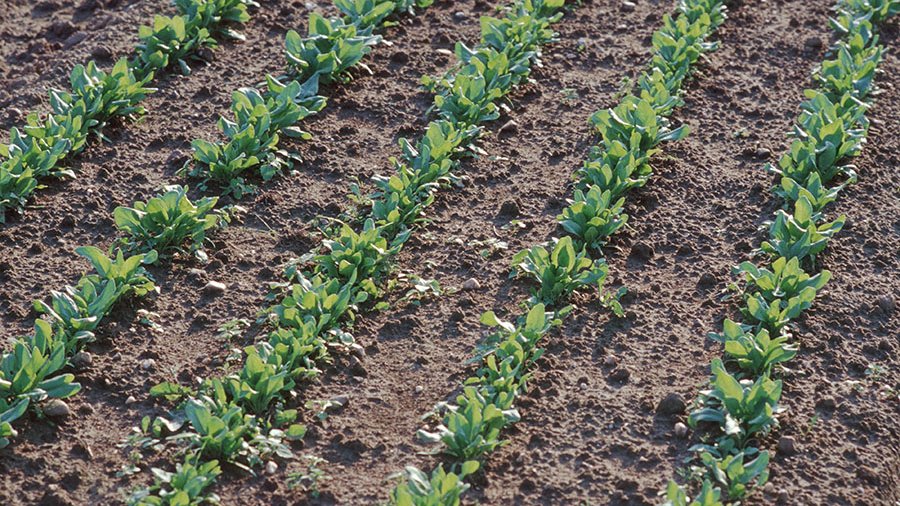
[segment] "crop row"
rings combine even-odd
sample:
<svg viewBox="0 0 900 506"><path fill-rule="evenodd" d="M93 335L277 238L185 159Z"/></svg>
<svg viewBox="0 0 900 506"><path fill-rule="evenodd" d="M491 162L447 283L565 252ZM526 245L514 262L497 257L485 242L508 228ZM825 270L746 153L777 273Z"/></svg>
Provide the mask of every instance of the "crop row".
<svg viewBox="0 0 900 506"><path fill-rule="evenodd" d="M354 340L344 329L363 305L383 295L381 286L394 257L424 216L424 209L433 201L435 192L457 178L452 173L461 157L469 153L482 131L481 124L499 117L499 101L527 77L541 45L554 38L549 26L564 0L522 0L514 2L502 19L482 18L483 44L473 51L460 44L456 48L461 62L456 70L429 84L436 92L433 110L439 118L430 123L424 136L414 144L401 139L402 158L393 160L395 175L375 178L375 191L369 196L357 191L354 201L359 207L352 219L326 227L321 245L287 269L287 282L276 286L279 302L267 310L271 330L265 340L244 349L245 357L241 369L223 378L209 378L192 387L165 382L151 389L151 394L174 402L174 411L167 417L145 418L133 442L145 448L178 441L183 458L173 473L154 468L155 484L132 497L134 504L155 504L202 500L220 472L220 461L250 469L269 459L292 457L287 441L303 437L306 428L297 422L298 411L290 407L297 384L317 376L335 348L346 350ZM370 31L363 29L368 19L383 20L389 13L384 4L399 8L401 4L358 1L353 5L366 7L358 18L350 17L357 29L332 32L350 34L354 47L367 48ZM227 192L244 191L244 181L222 184ZM208 167L200 152L193 161ZM322 19L314 16L310 27ZM265 162L256 164L265 172ZM232 175L241 179L241 170Z"/></svg>
<svg viewBox="0 0 900 506"><path fill-rule="evenodd" d="M609 270L601 249L610 237L628 221L623 209L627 190L645 185L653 173L649 161L663 141L682 139L689 132L686 126L671 128L667 118L679 104L682 85L701 54L717 46L706 41L725 19L723 0L687 0L679 3L677 17L665 16L662 27L652 36L652 54L648 69L637 80L638 91L628 94L615 108L596 112L589 120L601 139L576 175L574 197L557 220L567 234L518 253L512 258L513 272L537 284L525 304L525 312L514 322L501 321L492 310L482 315L481 322L494 330L478 347L476 360L482 364L475 374L465 380L455 402L444 405L440 424L432 431L419 431L420 440L440 444L442 454L451 461L448 471L441 462L429 475L414 467L406 468L405 478L391 493L391 503L403 506L456 505L468 486L463 480L477 469L489 454L506 443L500 436L503 429L521 419L514 402L525 392L535 364L545 351L538 344L551 329L560 325L573 308L565 303L574 291L595 286L601 294L601 302L619 316L623 313L617 298L624 292L608 293L603 288Z"/></svg>
<svg viewBox="0 0 900 506"><path fill-rule="evenodd" d="M141 26L138 35L139 41L132 59L121 58L108 73L99 69L94 61L76 67L70 72L70 91L50 90L51 112L44 117L36 112L29 113L22 128L11 128L9 144L0 146L0 223L4 222L8 210L23 211L28 198L40 187L40 179L50 177L74 177L74 172L64 167L66 159L83 151L91 133L105 140L102 130L111 119L118 117L134 117L146 113L140 104L146 96L156 90L147 86L157 72L177 66L185 75L190 72L188 61L196 56L200 49L217 47L217 37L243 39L242 35L228 28L227 23L243 23L249 20L247 6L258 6L254 0L173 0L179 14L171 17L157 15L151 26Z"/></svg>
<svg viewBox="0 0 900 506"><path fill-rule="evenodd" d="M67 398L81 389L72 373L63 373L72 357L94 338L94 332L119 301L129 296L140 297L158 290L144 266L177 256L195 255L204 261L203 247L209 230L227 223L230 214L227 209L215 210L218 197L207 197L192 203L184 187L172 186L146 201L115 209L113 217L121 236L106 252L94 246L78 248L77 253L87 258L94 271L85 275L73 286L51 292L49 303L35 301L35 309L44 316L35 321L34 334L15 340L11 351L0 358L0 445L5 446L16 433L11 423L24 415L30 405L50 399ZM353 40L352 33L367 33L372 40L371 31L384 25L388 16L397 12L411 11L411 0L388 1L377 4L366 0L336 0L336 5L345 14L344 18L326 19L316 14L311 15L310 37L300 38L294 31L288 34L286 43L289 66L286 78L290 80L282 89L318 90L318 82L344 78L349 65L322 66L322 61L339 59L337 55L347 56L346 39ZM279 131L293 129L301 117L283 111L301 108L293 95L271 90L274 79L268 78L270 91L265 94L267 100L251 111L255 119L277 116L281 119L266 132L277 141ZM235 94L235 122L221 121L238 130L253 130L260 122L244 121L242 98L252 94L256 90L244 89ZM296 47L311 46L322 45L321 51L295 52ZM323 23L333 28L331 36L323 37L320 33ZM316 96L316 101L324 106L325 98ZM366 45L359 57L368 52Z"/></svg>
<svg viewBox="0 0 900 506"><path fill-rule="evenodd" d="M810 305L831 276L829 271L816 272L815 259L844 224L843 216L828 222L824 208L836 199L843 188L858 179L853 167L846 164L849 158L858 155L864 144L869 124L865 114L871 104L877 67L884 53L876 32L877 25L900 10L898 0L840 0L831 24L839 40L814 74L818 88L806 90L801 112L793 129L790 148L775 165L765 167L781 179L774 191L786 203L767 224L769 237L757 251L766 258L762 267L746 261L734 269L745 285L740 289L744 305L740 309L742 321L725 320L723 331L710 337L724 344L724 358L712 361L710 388L700 393L696 409L690 413L689 422L694 428L701 424L710 431L708 440L692 448L700 461L691 467L690 477L700 484L692 501L683 487L671 481L667 491L668 506L712 506L741 501L754 486L764 485L768 478L769 451L760 449L760 439L777 426L783 382L774 378L779 366L792 359L799 351L792 324Z"/></svg>

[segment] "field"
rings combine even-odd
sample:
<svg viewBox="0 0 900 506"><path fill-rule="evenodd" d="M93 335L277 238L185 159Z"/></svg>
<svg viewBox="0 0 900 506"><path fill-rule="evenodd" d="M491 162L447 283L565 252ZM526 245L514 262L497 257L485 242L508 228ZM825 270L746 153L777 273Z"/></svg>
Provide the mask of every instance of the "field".
<svg viewBox="0 0 900 506"><path fill-rule="evenodd" d="M483 1L257 0L10 0L0 23L0 124L4 133L0 172L0 333L8 339L0 365L0 504L454 504L900 505L900 173L900 0ZM92 60L119 79L71 91L71 70ZM196 39L172 36L183 17ZM160 14L173 22L140 32ZM134 265L114 265L116 248ZM630 172L601 172L608 164Z"/></svg>

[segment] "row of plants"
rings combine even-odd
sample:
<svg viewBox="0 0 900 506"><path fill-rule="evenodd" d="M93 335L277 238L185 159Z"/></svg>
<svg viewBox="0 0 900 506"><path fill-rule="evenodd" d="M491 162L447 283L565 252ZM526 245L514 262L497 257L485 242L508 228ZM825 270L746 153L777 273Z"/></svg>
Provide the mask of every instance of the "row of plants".
<svg viewBox="0 0 900 506"><path fill-rule="evenodd" d="M689 417L690 426L704 428L705 438L691 449L697 456L689 471L690 484L682 487L672 480L666 492L667 506L708 506L739 503L756 487L767 483L770 453L763 449L766 436L777 426L783 383L776 378L779 368L798 354L799 341L793 334L795 320L805 312L831 276L828 270L817 271L816 258L845 223L843 215L830 221L824 208L838 197L844 187L858 179L854 167L846 162L859 154L865 142L869 123L865 116L875 92L874 80L884 49L878 43L877 26L900 10L898 0L839 0L831 24L838 41L813 75L818 88L806 90L801 112L791 132L791 146L776 164L765 167L780 179L773 192L784 200L784 205L767 224L768 236L756 252L763 257L761 265L745 261L734 269L743 284L737 288L741 296L740 321L725 320L722 332L709 337L724 344L724 356L711 362L710 388L701 392ZM687 487L694 486L697 493L691 500Z"/></svg>
<svg viewBox="0 0 900 506"><path fill-rule="evenodd" d="M456 505L469 486L464 479L479 469L485 457L508 442L502 439L502 430L521 419L515 405L519 395L525 393L536 362L543 354L540 341L574 309L566 303L576 290L597 288L601 303L619 316L623 315L619 299L625 289L612 293L603 290L609 270L601 248L628 219L623 210L627 190L645 185L653 172L649 162L662 142L684 138L688 127L671 128L668 117L681 102L681 88L701 54L717 47L706 40L725 19L723 0L686 0L679 3L677 17L664 16L663 27L653 34L650 64L637 81L639 90L626 96L615 108L596 112L589 121L601 138L575 176L574 197L557 220L567 234L518 253L512 258L513 274L536 283L530 298L522 304L525 312L513 322L503 321L490 311L483 314L480 321L493 330L478 347L475 360L481 367L462 383L462 391L453 402L439 405L440 422L433 431L420 430L418 436L422 441L439 444L435 451L446 459L429 474L414 467L407 467L404 480L391 491L390 502L399 506Z"/></svg>
<svg viewBox="0 0 900 506"><path fill-rule="evenodd" d="M274 305L263 312L271 328L265 340L244 348L241 368L222 378L208 378L192 386L164 383L151 388L151 395L169 400L174 407L166 417L145 418L132 442L143 448L158 447L174 441L183 460L172 473L154 468L155 483L131 497L133 504L170 504L188 501L198 502L215 498L206 492L221 472L220 462L252 471L265 461L291 458L289 442L303 437L305 430L293 405L298 383L317 377L336 351L347 351L354 341L347 329L360 309L383 295L385 278L390 274L392 260L425 217L425 208L434 201L435 193L458 179L452 173L461 158L473 152L485 122L496 119L500 101L528 76L542 46L555 38L549 24L559 19L564 0L516 0L501 18L482 18L482 43L473 49L457 44L458 66L440 78L428 80L436 93L433 110L436 116L417 143L400 140L402 156L392 160L394 175L374 178L374 190L367 195L355 186L353 201L356 207L343 221L332 219L322 228L323 239L319 247L288 265L285 282L272 284ZM396 9L411 7L405 2L340 1L335 3L346 13L344 6L355 5L360 16L344 18L348 25L356 23L354 29L323 30L320 16L310 19L318 31L293 54L304 56L321 54L326 34L346 33L353 41L345 43L364 51L372 43L366 23L383 21L391 12L384 12L386 2ZM326 72L312 69L315 60L334 73L326 79L338 79L345 59L337 58L333 64L316 55L308 64L296 65L297 75L308 76L300 88L325 80ZM261 177L266 178L269 147L257 162L234 171L224 168L223 188L233 194L244 191L243 173L258 166ZM228 162L209 164L203 157L201 145L195 144L194 168L222 167ZM229 140L219 144L226 147L237 139L228 123L221 122Z"/></svg>
<svg viewBox="0 0 900 506"><path fill-rule="evenodd" d="M215 48L220 38L243 39L242 35L231 29L229 25L249 21L248 6L259 6L254 0L173 0L178 13L175 17L156 15L151 26L140 26L138 36L139 42L131 59L121 57L108 72L101 70L94 61L75 66L70 73L70 91L50 90L51 111L43 115L38 112L28 114L24 126L11 128L9 144L0 144L0 223L4 223L8 210L23 212L27 199L42 186L40 181L45 178L74 177L74 172L64 166L70 157L83 151L90 135L105 139L102 132L109 121L119 117L134 118L146 112L141 103L154 89L147 86L158 72L176 67L184 74L191 72L188 63L202 48Z"/></svg>
<svg viewBox="0 0 900 506"><path fill-rule="evenodd" d="M16 432L12 424L26 413L30 406L38 406L35 414L42 415L39 403L52 399L63 399L81 390L72 373L66 372L72 357L94 338L94 331L119 302L129 296L141 297L158 290L145 266L170 261L175 257L197 257L201 262L207 259L203 249L209 231L228 223L231 215L228 208L217 209L218 197L205 197L192 202L186 187L171 186L147 200L116 208L112 216L121 236L106 252L94 246L78 248L76 253L89 259L93 269L74 285L51 293L49 302L35 301L34 308L43 316L35 322L34 334L14 340L11 351L0 358L0 447L7 445ZM279 131L294 129L303 116L292 112L303 107L295 91L316 80L346 79L347 65L331 68L334 75L328 76L329 69L323 68L313 77L305 76L303 85L293 78L304 74L289 70L286 79L292 79L275 92L270 91L276 86L274 78L268 78L269 91L275 93L252 112L258 116L269 115L277 118L278 129L269 133L275 137ZM389 15L412 10L412 0L385 1L377 3L366 0L335 0L345 18L327 20L332 26L356 21L370 31L380 26L366 25L373 21L385 27ZM314 27L323 17L313 13L309 37L295 40L295 31L288 35L287 52L291 68L309 68L334 55L340 46L340 40L334 40L335 51L299 54L292 52L291 44L313 44L319 39ZM244 105L237 97L251 96L254 91L248 88L235 95L236 110ZM182 495L176 494L169 498L177 503ZM425 6L430 2L420 1L418 5Z"/></svg>

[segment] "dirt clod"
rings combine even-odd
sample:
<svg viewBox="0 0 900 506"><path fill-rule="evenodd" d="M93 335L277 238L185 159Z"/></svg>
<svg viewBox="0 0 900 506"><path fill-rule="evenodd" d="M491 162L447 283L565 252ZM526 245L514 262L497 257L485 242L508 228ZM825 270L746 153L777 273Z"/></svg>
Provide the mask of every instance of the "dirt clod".
<svg viewBox="0 0 900 506"><path fill-rule="evenodd" d="M630 376L630 372L625 366L620 366L609 373L609 379L619 382L627 382Z"/></svg>
<svg viewBox="0 0 900 506"><path fill-rule="evenodd" d="M679 393L670 393L660 401L657 407L657 413L665 415L674 415L683 413L686 408L686 404L684 399Z"/></svg>
<svg viewBox="0 0 900 506"><path fill-rule="evenodd" d="M510 217L510 218L518 216L520 212L519 206L516 201L512 200L508 200L503 202L501 206L498 215L505 217Z"/></svg>
<svg viewBox="0 0 900 506"><path fill-rule="evenodd" d="M882 313L888 315L892 313L896 309L896 304L894 298L890 295L882 295L877 300L877 304Z"/></svg>

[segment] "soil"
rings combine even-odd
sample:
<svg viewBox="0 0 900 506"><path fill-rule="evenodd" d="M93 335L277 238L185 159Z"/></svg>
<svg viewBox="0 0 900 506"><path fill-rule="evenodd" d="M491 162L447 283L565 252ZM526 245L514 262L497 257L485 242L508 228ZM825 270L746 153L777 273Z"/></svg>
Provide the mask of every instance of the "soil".
<svg viewBox="0 0 900 506"><path fill-rule="evenodd" d="M629 198L630 229L616 237L609 251L613 285L628 287L625 318L615 319L591 297L580 297L574 317L547 341L548 351L519 407L523 420L506 433L510 444L490 457L465 501L484 504L657 504L657 493L681 466L695 437L676 439L672 427L687 415L657 413L659 402L673 392L690 401L705 384L709 362L722 351L704 336L735 311L734 301L721 301L734 265L746 259L763 235L758 228L780 204L768 191L774 180L760 168L787 147L786 137L811 72L829 44L829 2L785 1L735 3L717 35L722 47L704 59L674 119L692 126L688 139L668 145L655 160L656 177ZM417 232L397 261L398 274L439 280L445 294L416 301L403 298L409 288L401 278L389 298L390 309L362 314L352 331L366 351L362 371L340 356L317 383L301 388L297 402L347 396L348 405L320 421L308 414L311 432L295 453L324 458L318 495L288 487L288 474L306 471L303 459L280 463L278 473L253 477L229 468L216 488L224 504L373 504L386 500L391 475L407 465L430 466L436 462L414 438L433 405L449 399L474 367L465 363L484 331L477 319L486 309L511 318L527 292L526 283L507 279L511 254L556 234L555 219L570 192L570 177L594 141L586 121L592 111L615 104L624 78L636 76L647 58L650 36L672 4L642 0L631 10L617 0L592 0L569 13L557 26L561 41L548 47L533 80L511 96L511 110L491 126L481 146L486 154L462 163L463 187L441 193L428 213L433 222ZM117 476L129 463L129 451L120 445L143 416L163 414L168 407L148 397L155 383L223 373L231 349L251 342L259 327L229 343L216 329L234 318L254 319L281 264L316 244L312 218L340 214L351 182L388 172L400 137L415 137L427 122L430 96L418 89L419 77L449 69L454 41L473 43L478 39L478 16L494 12L487 1L441 1L386 31L387 44L376 48L351 83L328 88L328 107L304 124L315 140L292 146L305 156L294 173L261 185L240 221L214 234L208 265L183 260L153 272L162 291L156 298L123 305L100 327L90 370L76 372L84 390L69 402L74 414L59 425L29 415L10 447L0 451L0 502L7 504L115 504L150 480L146 466L171 466L170 454L146 456L136 476ZM830 213L846 215L848 224L820 261L835 276L797 330L803 349L785 374L782 425L765 443L775 451L780 437L793 438L795 453L778 452L771 461L771 483L747 504L893 504L900 500L900 401L900 325L895 304L900 296L900 228L898 119L900 58L886 53L868 146L856 161L861 181L844 192ZM88 267L73 251L83 244L109 245L116 236L111 210L181 180L174 174L189 156L191 139L216 137L215 119L227 110L231 91L283 70L282 41L287 29L302 29L311 7L332 14L330 2L264 0L243 29L247 42L223 44L189 76L164 75L156 83L144 119L108 128L109 143L94 142L71 162L78 179L46 182L23 216L12 216L0 230L0 332L8 336L27 332L34 315L30 301L75 280ZM133 48L137 25L170 8L148 0L12 1L0 25L0 121L5 129L21 123L26 111L47 109L46 90L65 87L69 68L92 57L107 65ZM897 21L885 25L881 41L890 48L898 43ZM208 296L201 289L209 279L227 283L224 295ZM138 323L140 309L150 311L158 329ZM476 290L458 290L470 277L479 281ZM496 238L508 246L481 255Z"/></svg>

